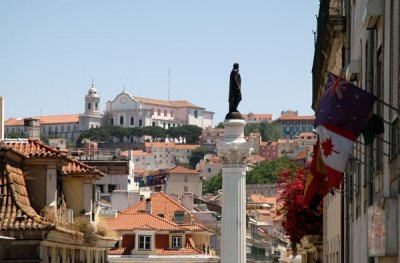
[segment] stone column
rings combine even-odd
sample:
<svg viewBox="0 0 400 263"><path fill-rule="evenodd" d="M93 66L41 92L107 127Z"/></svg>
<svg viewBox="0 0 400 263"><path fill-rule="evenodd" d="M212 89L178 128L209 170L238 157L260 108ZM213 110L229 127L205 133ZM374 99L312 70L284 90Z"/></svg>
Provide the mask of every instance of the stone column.
<svg viewBox="0 0 400 263"><path fill-rule="evenodd" d="M223 182L222 189L222 225L221 248L221 263L242 263L246 262L246 182L245 178L246 170L246 166L252 145L252 141L246 142L244 138L244 128L246 121L239 119L229 119L224 121L225 133L223 140L217 141L218 154L223 162L222 177Z"/></svg>

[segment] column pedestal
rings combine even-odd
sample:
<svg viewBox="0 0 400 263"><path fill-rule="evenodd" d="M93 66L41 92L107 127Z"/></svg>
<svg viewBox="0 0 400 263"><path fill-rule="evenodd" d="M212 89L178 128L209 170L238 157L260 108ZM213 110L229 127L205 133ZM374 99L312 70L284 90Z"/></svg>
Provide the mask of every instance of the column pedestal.
<svg viewBox="0 0 400 263"><path fill-rule="evenodd" d="M244 127L246 124L245 120L233 119L224 121L225 133L223 140L217 141L218 154L223 162L222 175L222 225L221 248L221 263L246 263L246 181L245 177L246 173L246 166L252 145L252 141L247 142L244 138Z"/></svg>

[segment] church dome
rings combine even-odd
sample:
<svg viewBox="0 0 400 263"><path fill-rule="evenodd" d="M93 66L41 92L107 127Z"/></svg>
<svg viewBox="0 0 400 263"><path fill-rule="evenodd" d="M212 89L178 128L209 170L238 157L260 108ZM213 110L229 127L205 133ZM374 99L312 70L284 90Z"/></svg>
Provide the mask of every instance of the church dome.
<svg viewBox="0 0 400 263"><path fill-rule="evenodd" d="M94 88L94 84L93 83L90 89L89 88L88 95L91 96L98 96L97 93L97 91L95 87Z"/></svg>

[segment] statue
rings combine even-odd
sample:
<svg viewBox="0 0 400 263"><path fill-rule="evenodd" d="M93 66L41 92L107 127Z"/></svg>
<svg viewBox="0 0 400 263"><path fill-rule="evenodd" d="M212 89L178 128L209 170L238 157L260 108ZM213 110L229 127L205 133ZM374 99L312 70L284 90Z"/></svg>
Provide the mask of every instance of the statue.
<svg viewBox="0 0 400 263"><path fill-rule="evenodd" d="M242 119L242 117L237 108L239 104L242 99L241 90L241 77L239 71L239 64L234 62L233 67L233 68L230 74L229 95L229 112L226 116L226 119Z"/></svg>

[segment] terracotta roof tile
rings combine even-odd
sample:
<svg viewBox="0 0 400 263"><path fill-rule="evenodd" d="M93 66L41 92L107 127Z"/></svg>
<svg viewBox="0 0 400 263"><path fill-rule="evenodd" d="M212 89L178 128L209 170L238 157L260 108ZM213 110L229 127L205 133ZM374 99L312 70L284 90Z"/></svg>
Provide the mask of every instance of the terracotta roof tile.
<svg viewBox="0 0 400 263"><path fill-rule="evenodd" d="M133 99L139 101L149 104L157 105L161 106L165 106L178 108L183 107L188 107L204 109L205 108L196 105L188 101L184 100L172 101L168 101L164 100L147 98L141 97L133 96Z"/></svg>
<svg viewBox="0 0 400 263"><path fill-rule="evenodd" d="M37 213L32 207L29 199L22 170L16 167L7 164L5 170L5 174L0 177L0 189L4 196L0 205L0 230L36 230L53 229L55 226L47 222L40 216Z"/></svg>
<svg viewBox="0 0 400 263"><path fill-rule="evenodd" d="M182 166L178 166L171 168L169 171L169 173L178 174L200 174L194 170L189 169Z"/></svg>
<svg viewBox="0 0 400 263"><path fill-rule="evenodd" d="M165 148L187 150L193 150L201 146L194 144L176 144L172 142L145 142L145 148Z"/></svg>
<svg viewBox="0 0 400 263"><path fill-rule="evenodd" d="M174 216L174 211L183 211L189 214L191 213L188 210L180 204L164 193L162 192L158 192L150 197L152 204L152 213L155 215L163 214L167 220L172 220ZM129 214L136 213L141 210L146 210L146 200L144 200L130 207L120 214Z"/></svg>
<svg viewBox="0 0 400 263"><path fill-rule="evenodd" d="M201 232L206 231L212 233L213 233L213 231L205 226L201 224L197 223L192 223L194 224L180 224L180 226L194 232Z"/></svg>
<svg viewBox="0 0 400 263"><path fill-rule="evenodd" d="M132 249L130 248L124 247L120 247L122 248L114 248L109 250L108 254L111 255L130 255Z"/></svg>
<svg viewBox="0 0 400 263"><path fill-rule="evenodd" d="M78 123L79 121L79 114L70 114L66 115L61 115L41 116L30 117L20 118L9 118L9 119L5 121L5 126L15 126L24 125L24 119L28 118L39 119L40 124L53 124L74 123Z"/></svg>
<svg viewBox="0 0 400 263"><path fill-rule="evenodd" d="M129 230L150 230L173 231L182 231L186 230L175 223L159 217L152 214L146 213L129 213L127 214L120 214L115 218L104 218L100 219L104 222L108 230L120 231Z"/></svg>
<svg viewBox="0 0 400 263"><path fill-rule="evenodd" d="M262 118L260 119L268 119L272 120L273 116L273 114L258 114L248 113L250 114L245 114L242 116L246 119L254 119L254 118L258 119Z"/></svg>
<svg viewBox="0 0 400 263"><path fill-rule="evenodd" d="M307 151L305 150L301 152L292 159L295 160L299 160L306 159L307 157Z"/></svg>
<svg viewBox="0 0 400 263"><path fill-rule="evenodd" d="M187 150L192 150L196 149L200 147L199 145L183 144L176 144L175 147L176 149Z"/></svg>
<svg viewBox="0 0 400 263"><path fill-rule="evenodd" d="M62 172L64 175L81 176L92 176L96 175L100 176L104 176L105 174L89 165L85 164L82 162L75 159L68 159L68 165L62 167Z"/></svg>
<svg viewBox="0 0 400 263"><path fill-rule="evenodd" d="M49 158L66 157L66 155L60 151L56 149L44 144L38 140L32 140L30 139L26 141L4 141L4 142L0 144L15 151L20 153L29 158Z"/></svg>
<svg viewBox="0 0 400 263"><path fill-rule="evenodd" d="M198 249L192 248L182 248L180 249L157 249L157 255L198 255L202 254Z"/></svg>

